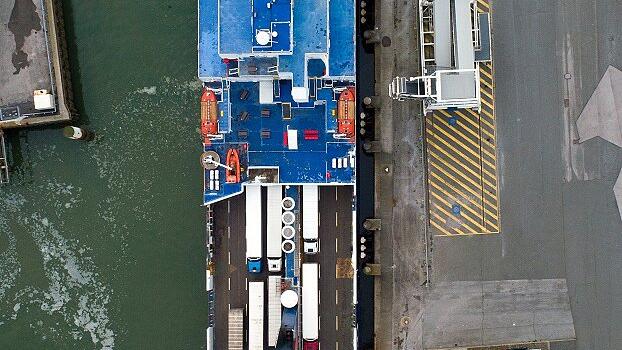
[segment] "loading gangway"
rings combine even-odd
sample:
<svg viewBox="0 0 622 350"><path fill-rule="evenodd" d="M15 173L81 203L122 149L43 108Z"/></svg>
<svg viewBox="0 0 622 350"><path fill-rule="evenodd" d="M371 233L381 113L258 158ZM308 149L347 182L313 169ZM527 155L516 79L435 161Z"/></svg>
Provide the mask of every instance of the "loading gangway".
<svg viewBox="0 0 622 350"><path fill-rule="evenodd" d="M423 100L425 113L432 110L452 108L471 108L479 110L481 102L479 83L479 62L490 60L490 38L488 14L478 14L475 0L425 0L419 2L420 20L419 24L421 53L420 59L422 75L415 77L396 77L389 85L389 95L399 101L416 99Z"/></svg>

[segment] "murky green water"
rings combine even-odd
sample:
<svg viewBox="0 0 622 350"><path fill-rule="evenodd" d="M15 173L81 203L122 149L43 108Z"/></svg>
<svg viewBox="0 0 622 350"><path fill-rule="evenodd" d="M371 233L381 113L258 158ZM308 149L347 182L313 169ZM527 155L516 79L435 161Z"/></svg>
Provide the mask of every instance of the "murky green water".
<svg viewBox="0 0 622 350"><path fill-rule="evenodd" d="M200 206L201 174L198 158L200 150L197 128L196 33L196 6L194 1L95 1L71 0L64 3L77 103L84 122L98 134L96 142L84 143L64 139L60 129L29 130L10 135L10 141L14 157L11 184L0 189L0 349L196 349L204 347L207 309L204 287L203 211Z"/></svg>

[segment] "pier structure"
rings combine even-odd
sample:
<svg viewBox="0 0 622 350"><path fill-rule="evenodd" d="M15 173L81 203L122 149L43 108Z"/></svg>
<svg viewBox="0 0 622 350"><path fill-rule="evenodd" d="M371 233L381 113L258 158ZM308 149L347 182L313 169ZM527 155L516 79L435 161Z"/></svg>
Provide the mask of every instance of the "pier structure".
<svg viewBox="0 0 622 350"><path fill-rule="evenodd" d="M76 113L72 97L73 93L71 83L62 9L61 0L8 0L0 3L0 19L4 25L0 27L0 184L9 182L9 165L3 130L70 121Z"/></svg>
<svg viewBox="0 0 622 350"><path fill-rule="evenodd" d="M0 20L8 25L0 27L0 129L16 128L68 121L76 114L72 99L72 91L63 22L61 2L57 0L33 0L31 1L5 1L0 4Z"/></svg>

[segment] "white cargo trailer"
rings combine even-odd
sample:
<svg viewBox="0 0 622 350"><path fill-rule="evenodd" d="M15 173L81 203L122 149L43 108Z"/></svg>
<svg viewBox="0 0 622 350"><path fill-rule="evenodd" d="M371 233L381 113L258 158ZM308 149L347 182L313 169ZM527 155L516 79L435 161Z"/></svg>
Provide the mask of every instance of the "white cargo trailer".
<svg viewBox="0 0 622 350"><path fill-rule="evenodd" d="M317 345L319 333L318 327L319 319L318 280L319 265L316 263L303 263L302 268L302 335L305 347L310 348Z"/></svg>
<svg viewBox="0 0 622 350"><path fill-rule="evenodd" d="M318 206L319 197L317 185L303 185L303 191L302 216L303 220L302 224L303 242L303 249L306 254L315 254L319 251L318 232L319 221Z"/></svg>
<svg viewBox="0 0 622 350"><path fill-rule="evenodd" d="M281 244L282 240L281 235L281 220L282 210L281 206L282 196L282 186L267 186L267 254L268 270L271 272L281 272L282 258Z"/></svg>
<svg viewBox="0 0 622 350"><path fill-rule="evenodd" d="M246 255L248 272L255 273L261 272L262 244L262 212L261 189L260 185L245 185L246 197Z"/></svg>
<svg viewBox="0 0 622 350"><path fill-rule="evenodd" d="M264 282L249 282L248 291L248 350L263 350L264 338Z"/></svg>
<svg viewBox="0 0 622 350"><path fill-rule="evenodd" d="M243 309L230 309L228 316L228 350L243 350L244 340L243 313Z"/></svg>
<svg viewBox="0 0 622 350"><path fill-rule="evenodd" d="M277 343L281 322L281 276L269 276L268 279L268 346L275 347Z"/></svg>

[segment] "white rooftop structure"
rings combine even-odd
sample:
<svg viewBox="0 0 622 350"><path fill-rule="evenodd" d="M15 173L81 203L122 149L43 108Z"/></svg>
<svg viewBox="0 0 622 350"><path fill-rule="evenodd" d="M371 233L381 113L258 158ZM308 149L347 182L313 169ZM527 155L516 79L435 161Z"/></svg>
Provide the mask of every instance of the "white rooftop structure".
<svg viewBox="0 0 622 350"><path fill-rule="evenodd" d="M389 95L398 100L413 99L424 99L426 110L453 108L480 108L479 78L479 71L475 57L476 41L479 36L479 17L472 0L436 0L432 2L421 2L421 6L425 6L432 9L432 29L421 29L422 38L424 33L432 33L434 38L433 47L435 65L426 65L428 60L422 58L422 63L424 75L416 77L396 77L389 86ZM424 45L429 44L422 40L422 52L426 51Z"/></svg>

